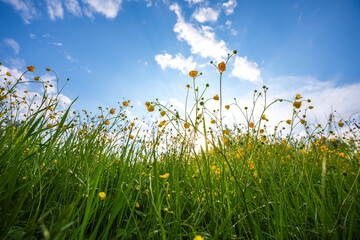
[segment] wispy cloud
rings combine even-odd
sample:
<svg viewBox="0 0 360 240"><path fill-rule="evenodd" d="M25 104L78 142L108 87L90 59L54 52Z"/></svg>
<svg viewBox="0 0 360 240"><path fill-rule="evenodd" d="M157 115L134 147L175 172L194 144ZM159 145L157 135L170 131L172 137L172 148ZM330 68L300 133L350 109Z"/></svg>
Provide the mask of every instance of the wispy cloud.
<svg viewBox="0 0 360 240"><path fill-rule="evenodd" d="M245 80L247 80L253 82L261 82L262 80L260 74L261 76L261 71L258 67L258 65L256 62L248 61L247 57L242 57L236 56L235 58L234 67L231 73L232 76Z"/></svg>
<svg viewBox="0 0 360 240"><path fill-rule="evenodd" d="M86 10L88 12L85 12L87 16L92 16L92 12L95 12L103 14L107 18L115 18L121 9L122 0L83 0L83 2L88 4L90 8Z"/></svg>
<svg viewBox="0 0 360 240"><path fill-rule="evenodd" d="M194 12L193 16L197 21L201 23L208 22L216 22L220 13L220 11L215 10L209 7L202 7L204 8L199 8Z"/></svg>
<svg viewBox="0 0 360 240"><path fill-rule="evenodd" d="M4 44L9 47L10 47L14 50L15 54L18 54L20 51L20 46L14 39L10 38L6 38L5 40L4 38Z"/></svg>
<svg viewBox="0 0 360 240"><path fill-rule="evenodd" d="M75 16L80 17L82 16L82 12L80 6L79 7L79 2L76 0L65 0L65 2L64 3L67 10L68 11Z"/></svg>
<svg viewBox="0 0 360 240"><path fill-rule="evenodd" d="M60 46L64 45L63 44L59 42L53 42L53 45Z"/></svg>
<svg viewBox="0 0 360 240"><path fill-rule="evenodd" d="M227 56L227 54L229 51L226 46L226 43L222 40L217 39L214 32L212 28L208 26L203 26L200 28L198 28L189 23L185 21L182 15L180 6L176 2L170 6L170 10L174 11L177 16L177 22L174 27L174 32L176 32L178 40L184 40L190 45L192 54L198 54L202 57L206 58L210 57L216 60L219 60Z"/></svg>
<svg viewBox="0 0 360 240"><path fill-rule="evenodd" d="M222 4L222 6L224 9L226 15L230 15L234 13L234 10L237 5L237 4L236 0L229 0L229 1Z"/></svg>
<svg viewBox="0 0 360 240"><path fill-rule="evenodd" d="M55 20L57 18L63 19L64 17L64 13L62 5L62 1L54 0L46 0L47 4L47 8L48 12L49 15L51 20Z"/></svg>
<svg viewBox="0 0 360 240"><path fill-rule="evenodd" d="M65 58L69 61L73 63L79 61L75 58L74 58L70 55L65 55Z"/></svg>
<svg viewBox="0 0 360 240"><path fill-rule="evenodd" d="M200 3L205 1L203 0L185 0L190 4L195 4Z"/></svg>
<svg viewBox="0 0 360 240"><path fill-rule="evenodd" d="M31 19L33 19L36 15L37 17L37 13L36 9L31 1L25 0L0 0L1 1L5 3L10 4L15 10L15 11L19 12L19 13L25 24L29 24Z"/></svg>
<svg viewBox="0 0 360 240"><path fill-rule="evenodd" d="M156 62L160 65L163 70L168 67L169 68L180 70L181 72L185 74L185 73L194 69L195 69L197 64L193 61L193 57L186 58L180 53L176 54L175 57L167 53L166 53L162 55L160 54L155 56L155 58Z"/></svg>

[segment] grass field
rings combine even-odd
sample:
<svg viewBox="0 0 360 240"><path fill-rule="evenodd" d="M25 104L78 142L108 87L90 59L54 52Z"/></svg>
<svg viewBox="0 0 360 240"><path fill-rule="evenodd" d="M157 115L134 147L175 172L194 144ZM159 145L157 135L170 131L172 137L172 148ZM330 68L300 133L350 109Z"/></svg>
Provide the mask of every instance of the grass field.
<svg viewBox="0 0 360 240"><path fill-rule="evenodd" d="M49 85L37 77L28 84L43 84L44 94L35 99L27 93L19 90L24 83L23 79L13 79L10 73L0 73L3 82L0 95L0 239L274 239L359 239L360 229L359 138L351 123L331 117L325 126L308 123L304 112L312 108L309 101L298 95L292 100L278 99L271 103L265 104L258 117L254 112L257 101L266 98L266 86L261 92L254 92L254 106L248 109L239 107L239 114L243 114L246 121L231 128L222 123L223 111L238 104L223 106L221 88L222 74L226 69L226 62L214 66L219 70L220 82L219 95L206 98L205 90L197 89L196 80L201 74L195 71L189 73L193 86L187 85L186 106L185 115L179 114L175 109L162 105L157 101L145 103L147 110L151 112L159 110L158 120L148 127L141 120L127 118L125 110L132 105L128 100L115 109L100 108L98 114L91 114L84 111L74 111L70 106L61 110L59 103L59 93L51 95L47 93ZM284 101L292 103L293 115L271 130L263 127L269 117L265 114L268 106ZM207 109L208 101L215 101L219 106L219 110L214 112ZM305 134L302 138L295 137L295 128L301 128ZM24 76L36 70L30 65ZM282 131L282 127L288 131L285 135Z"/></svg>

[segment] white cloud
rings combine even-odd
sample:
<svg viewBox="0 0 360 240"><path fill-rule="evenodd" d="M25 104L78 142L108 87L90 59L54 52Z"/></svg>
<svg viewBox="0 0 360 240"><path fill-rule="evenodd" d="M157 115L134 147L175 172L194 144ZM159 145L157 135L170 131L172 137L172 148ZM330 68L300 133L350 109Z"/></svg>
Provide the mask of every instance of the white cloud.
<svg viewBox="0 0 360 240"><path fill-rule="evenodd" d="M201 23L208 22L216 22L220 13L220 11L217 11L209 7L205 7L207 8L199 8L194 12L193 16L197 21Z"/></svg>
<svg viewBox="0 0 360 240"><path fill-rule="evenodd" d="M51 20L55 20L57 18L63 19L64 15L64 13L62 5L62 1L54 0L46 0L47 4L47 7L49 15Z"/></svg>
<svg viewBox="0 0 360 240"><path fill-rule="evenodd" d="M174 11L177 16L177 22L174 27L174 32L176 32L178 40L184 40L190 45L192 54L198 54L202 57L207 58L209 57L215 60L220 60L226 56L229 51L226 46L226 43L222 40L217 40L212 28L207 26L202 26L201 29L195 27L190 23L186 22L181 14L181 7L175 3L170 6L170 10Z"/></svg>
<svg viewBox="0 0 360 240"><path fill-rule="evenodd" d="M80 6L79 7L79 2L76 0L65 0L65 2L64 3L66 8L69 12L75 16L80 17L82 16L82 12Z"/></svg>
<svg viewBox="0 0 360 240"><path fill-rule="evenodd" d="M35 39L36 37L36 35L32 33L30 33L29 36L31 39Z"/></svg>
<svg viewBox="0 0 360 240"><path fill-rule="evenodd" d="M10 47L14 50L15 54L18 54L20 50L20 46L15 40L10 38L6 38L5 40L4 38L4 44Z"/></svg>
<svg viewBox="0 0 360 240"><path fill-rule="evenodd" d="M60 46L64 45L63 44L59 42L53 42L53 45Z"/></svg>
<svg viewBox="0 0 360 240"><path fill-rule="evenodd" d="M174 69L180 70L184 74L196 68L196 64L197 63L193 62L193 57L186 58L180 53L176 54L175 58L171 55L166 53L162 55L160 54L156 55L155 58L156 62L160 65L163 70L168 67Z"/></svg>
<svg viewBox="0 0 360 240"><path fill-rule="evenodd" d="M65 58L71 62L73 63L79 61L75 58L74 58L70 55L65 55Z"/></svg>
<svg viewBox="0 0 360 240"><path fill-rule="evenodd" d="M105 15L106 18L115 18L120 10L121 10L121 6L122 0L83 0L83 2L88 4L91 7L84 13L88 16L92 16L92 12L97 12L102 14Z"/></svg>
<svg viewBox="0 0 360 240"><path fill-rule="evenodd" d="M195 4L203 2L205 0L185 0L190 4Z"/></svg>
<svg viewBox="0 0 360 240"><path fill-rule="evenodd" d="M36 16L37 16L37 13L35 7L34 7L32 2L28 0L0 0L1 1L11 5L15 10L15 11L19 12L19 13L25 24L29 24L31 19Z"/></svg>
<svg viewBox="0 0 360 240"><path fill-rule="evenodd" d="M258 64L255 62L248 61L246 56L242 57L236 56L235 58L234 67L230 75L244 80L248 80L252 82L261 82L262 80L260 76L262 71L258 68Z"/></svg>
<svg viewBox="0 0 360 240"><path fill-rule="evenodd" d="M237 5L237 4L236 0L230 0L227 2L222 4L223 7L226 15L230 15L234 13L234 9Z"/></svg>

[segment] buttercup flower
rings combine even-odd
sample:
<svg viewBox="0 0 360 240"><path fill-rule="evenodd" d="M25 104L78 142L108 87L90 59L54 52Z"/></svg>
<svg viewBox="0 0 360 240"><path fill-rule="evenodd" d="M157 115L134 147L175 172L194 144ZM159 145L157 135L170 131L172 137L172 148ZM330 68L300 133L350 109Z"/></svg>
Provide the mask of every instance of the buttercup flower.
<svg viewBox="0 0 360 240"><path fill-rule="evenodd" d="M338 125L339 127L343 127L344 125L345 124L341 121L337 123L339 124Z"/></svg>
<svg viewBox="0 0 360 240"><path fill-rule="evenodd" d="M108 120L104 122L105 125L109 125L110 123Z"/></svg>
<svg viewBox="0 0 360 240"><path fill-rule="evenodd" d="M226 64L223 62L222 62L218 64L218 67L219 71L224 72L226 69Z"/></svg>
<svg viewBox="0 0 360 240"><path fill-rule="evenodd" d="M301 98L300 94L297 94L295 98L297 100L301 99L302 97Z"/></svg>
<svg viewBox="0 0 360 240"><path fill-rule="evenodd" d="M124 101L123 104L124 106L128 106L130 102L131 101Z"/></svg>
<svg viewBox="0 0 360 240"><path fill-rule="evenodd" d="M198 236L195 236L193 240L203 240L203 239L200 235L196 235Z"/></svg>
<svg viewBox="0 0 360 240"><path fill-rule="evenodd" d="M297 109L299 109L301 107L302 103L301 101L295 101L293 104L293 106Z"/></svg>
<svg viewBox="0 0 360 240"><path fill-rule="evenodd" d="M147 109L149 112L153 112L155 108L154 107L153 105L149 105L147 108Z"/></svg>
<svg viewBox="0 0 360 240"><path fill-rule="evenodd" d="M7 76L11 76L11 73L9 72L6 73Z"/></svg>
<svg viewBox="0 0 360 240"><path fill-rule="evenodd" d="M250 128L253 128L254 127L254 123L252 122L250 122L249 125Z"/></svg>
<svg viewBox="0 0 360 240"><path fill-rule="evenodd" d="M34 77L34 80L38 81L39 79L40 81L40 77Z"/></svg>
<svg viewBox="0 0 360 240"><path fill-rule="evenodd" d="M27 67L28 71L32 72L36 70L37 69L33 66L29 66Z"/></svg>
<svg viewBox="0 0 360 240"><path fill-rule="evenodd" d="M170 174L169 173L165 173L165 174L159 176L159 177L164 179L168 177Z"/></svg>
<svg viewBox="0 0 360 240"><path fill-rule="evenodd" d="M190 127L190 124L188 123L184 123L184 126L186 129Z"/></svg>
<svg viewBox="0 0 360 240"><path fill-rule="evenodd" d="M161 111L160 114L163 118L164 115L165 117L166 111Z"/></svg>
<svg viewBox="0 0 360 240"><path fill-rule="evenodd" d="M115 110L113 109L111 109L110 112L110 114L115 114Z"/></svg>
<svg viewBox="0 0 360 240"><path fill-rule="evenodd" d="M214 96L213 99L215 100L219 100L219 98L218 94Z"/></svg>
<svg viewBox="0 0 360 240"><path fill-rule="evenodd" d="M292 121L290 120L286 120L286 123L290 125Z"/></svg>
<svg viewBox="0 0 360 240"><path fill-rule="evenodd" d="M198 73L198 71L190 71L189 74L189 76L194 77L196 77Z"/></svg>
<svg viewBox="0 0 360 240"><path fill-rule="evenodd" d="M215 124L216 122L213 118L211 121L211 124Z"/></svg>
<svg viewBox="0 0 360 240"><path fill-rule="evenodd" d="M230 107L230 105L227 105L225 107L228 111Z"/></svg>
<svg viewBox="0 0 360 240"><path fill-rule="evenodd" d="M51 71L51 69L50 68L46 68L46 71Z"/></svg>
<svg viewBox="0 0 360 240"><path fill-rule="evenodd" d="M100 199L103 200L106 198L106 194L104 192L100 192L99 195Z"/></svg>

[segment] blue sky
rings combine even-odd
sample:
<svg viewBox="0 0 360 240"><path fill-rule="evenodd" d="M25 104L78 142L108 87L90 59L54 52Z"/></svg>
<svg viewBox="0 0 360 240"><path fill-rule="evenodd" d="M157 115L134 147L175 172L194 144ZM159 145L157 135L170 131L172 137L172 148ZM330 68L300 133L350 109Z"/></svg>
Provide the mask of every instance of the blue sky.
<svg viewBox="0 0 360 240"><path fill-rule="evenodd" d="M79 96L75 108L96 111L98 106L116 107L118 102L130 99L133 105L132 114L140 116L146 112L145 101L160 100L182 108L185 98L185 85L191 82L188 71L195 69L204 74L199 79L199 86L210 83L209 98L218 92L218 75L209 61L219 62L226 59L226 54L236 49L239 53L231 59L224 74L224 103L231 103L235 96L242 105L250 104L253 90L268 85L270 98L292 98L298 93L307 98L311 98L318 114L322 116L335 109L345 116L360 110L360 5L360 1L299 1L291 0L266 1L254 0L250 1L228 0L211 1L207 0L127 0L0 0L0 60L3 64L2 69L12 71L14 76L31 64L39 70L33 74L51 78L44 70L47 66L56 71L62 82L72 79L62 94L70 101ZM278 115L284 111L279 108L272 113Z"/></svg>

